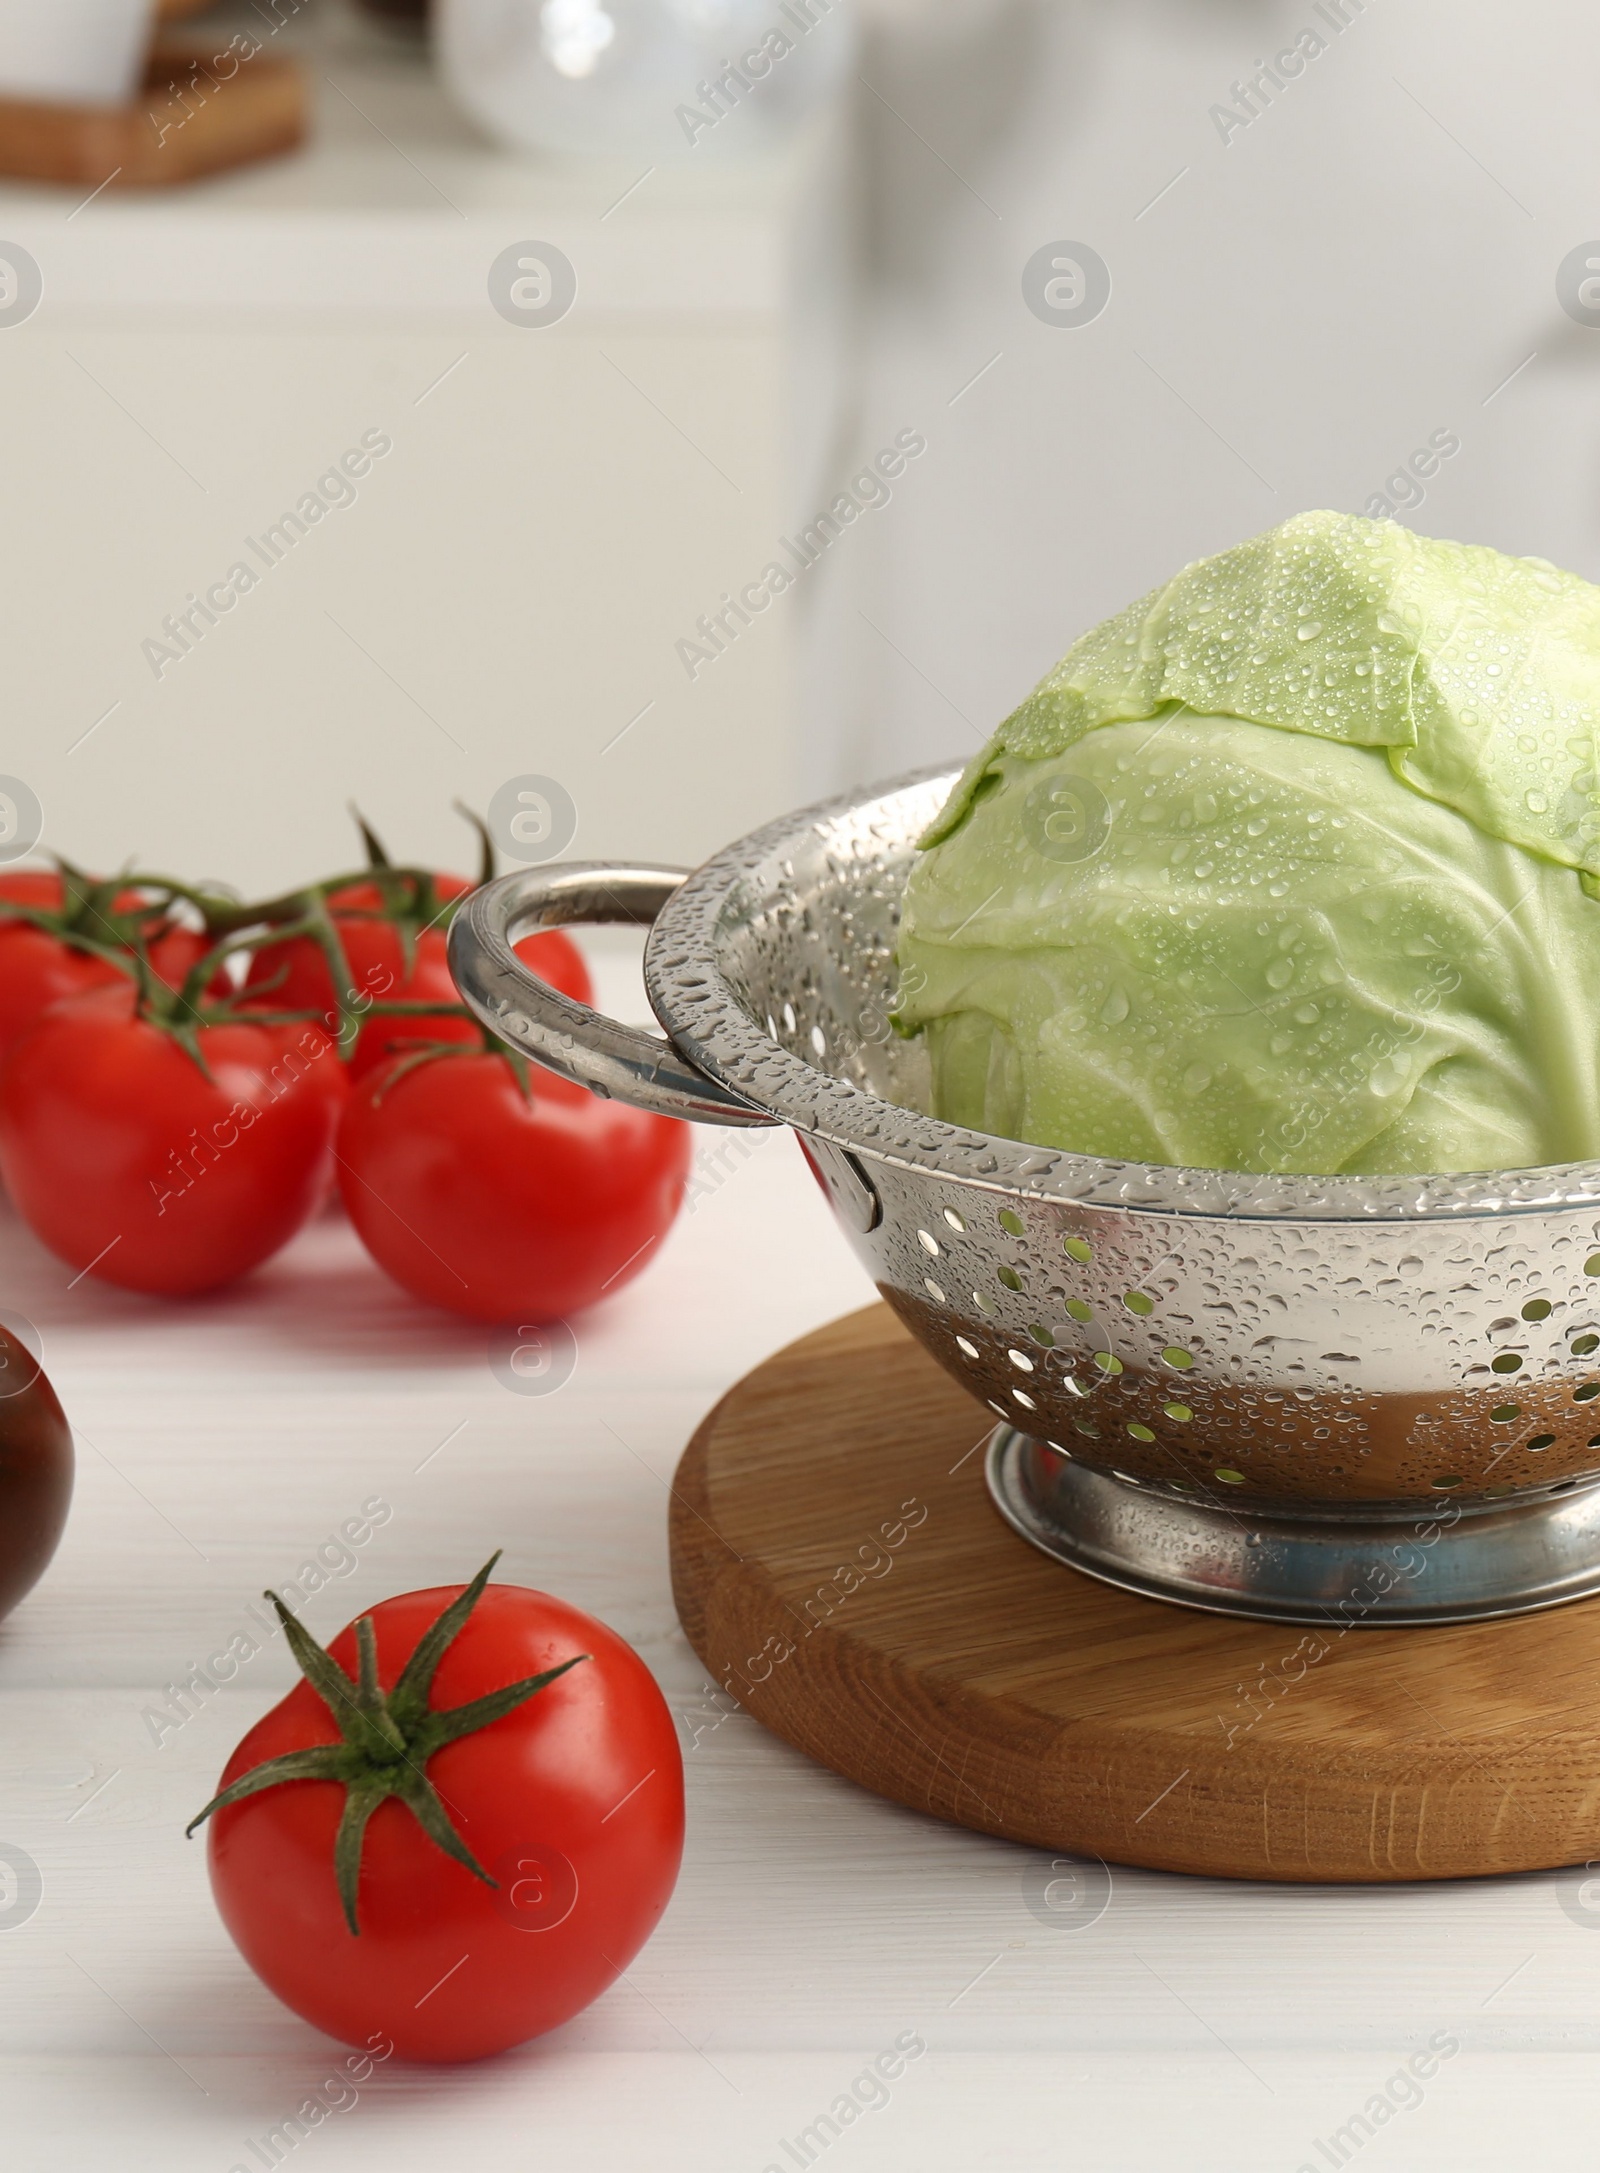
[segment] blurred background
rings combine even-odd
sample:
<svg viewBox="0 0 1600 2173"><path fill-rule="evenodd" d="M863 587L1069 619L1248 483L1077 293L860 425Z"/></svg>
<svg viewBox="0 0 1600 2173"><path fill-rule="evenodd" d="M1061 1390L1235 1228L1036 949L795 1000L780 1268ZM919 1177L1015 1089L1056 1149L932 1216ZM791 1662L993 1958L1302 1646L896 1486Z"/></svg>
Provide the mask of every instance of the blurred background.
<svg viewBox="0 0 1600 2173"><path fill-rule="evenodd" d="M13 852L41 810L42 845L106 867L127 858L255 891L350 864L349 799L408 857L471 866L454 800L489 809L511 849L692 861L804 798L970 750L1082 629L1179 567L1311 505L1372 512L1600 575L1595 499L1600 248L1590 114L1600 23L1568 0L1517 10L1444 0L1121 0L538 0L405 0L241 0L155 25L149 0L0 0L18 23L0 113L0 400L5 418L4 613Z"/></svg>

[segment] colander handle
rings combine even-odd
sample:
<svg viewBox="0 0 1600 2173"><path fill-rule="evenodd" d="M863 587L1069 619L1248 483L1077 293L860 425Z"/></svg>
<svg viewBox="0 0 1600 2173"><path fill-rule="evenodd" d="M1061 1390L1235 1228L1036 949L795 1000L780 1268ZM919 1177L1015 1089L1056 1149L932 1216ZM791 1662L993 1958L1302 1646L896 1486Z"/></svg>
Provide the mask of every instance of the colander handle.
<svg viewBox="0 0 1600 2173"><path fill-rule="evenodd" d="M610 1019L555 990L518 959L512 945L535 930L583 924L648 926L687 877L688 870L605 863L565 863L504 876L473 892L455 916L449 938L450 969L465 1003L491 1031L538 1063L602 1096L665 1115L722 1125L764 1126L776 1123L690 1064L667 1039Z"/></svg>

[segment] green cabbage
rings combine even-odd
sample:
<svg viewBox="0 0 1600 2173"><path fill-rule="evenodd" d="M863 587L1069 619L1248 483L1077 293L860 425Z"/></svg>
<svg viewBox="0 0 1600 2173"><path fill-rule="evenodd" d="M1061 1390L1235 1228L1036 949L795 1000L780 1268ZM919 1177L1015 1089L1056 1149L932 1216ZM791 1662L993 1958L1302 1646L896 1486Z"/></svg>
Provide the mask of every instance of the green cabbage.
<svg viewBox="0 0 1600 2173"><path fill-rule="evenodd" d="M1419 537L1394 524L1314 512L1203 563L1082 637L974 760L924 841L904 898L897 1028L926 1038L936 1115L974 1129L1100 1156L1248 1171L1406 1173L1525 1167L1600 1156L1600 589L1540 562Z"/></svg>

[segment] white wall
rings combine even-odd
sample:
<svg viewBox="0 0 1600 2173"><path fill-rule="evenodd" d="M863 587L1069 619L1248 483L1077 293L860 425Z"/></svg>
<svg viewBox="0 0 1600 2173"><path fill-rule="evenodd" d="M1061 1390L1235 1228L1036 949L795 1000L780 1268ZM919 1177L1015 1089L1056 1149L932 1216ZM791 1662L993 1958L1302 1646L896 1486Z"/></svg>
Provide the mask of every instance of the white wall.
<svg viewBox="0 0 1600 2173"><path fill-rule="evenodd" d="M903 120L863 93L871 150L879 308L868 416L916 419L933 441L915 484L874 532L875 564L857 599L888 640L853 618L860 682L853 769L864 778L971 748L1081 630L1185 563L1313 505L1356 511L1436 428L1462 440L1407 519L1419 529L1546 557L1600 579L1600 331L1581 330L1556 305L1556 266L1572 246L1600 234L1594 179L1600 18L1569 0L1373 0L1336 36L1308 0L1250 4L983 0L978 5L889 8L862 71ZM1084 329L1047 329L1022 306L1018 274L1035 248L1059 237L1088 241L1112 267L1111 304ZM1330 48L1225 145L1207 111L1242 71L1316 23ZM1002 359L952 407L951 395L997 351Z"/></svg>
<svg viewBox="0 0 1600 2173"><path fill-rule="evenodd" d="M141 211L44 191L0 190L0 238L31 235L55 275L37 318L0 336L0 618L8 664L2 770L29 777L47 804L50 842L107 864L129 851L255 888L340 863L355 795L401 851L464 863L451 797L482 803L514 771L552 772L580 802L579 852L693 858L801 797L972 748L1082 629L1178 567L1311 504L1358 509L1434 430L1461 438L1409 520L1600 574L1595 382L1600 340L1557 308L1555 266L1600 226L1592 182L1600 22L1569 0L1372 0L1336 35L1309 1L876 0L855 94L856 149L830 142L788 173L660 175L602 219L615 181L493 160L405 62L355 45L336 0L316 0L317 155ZM393 430L396 449L346 510L158 685L139 657L145 635L368 425ZM788 600L691 686L672 645L722 590L754 575L786 520L821 507L860 462L909 426L929 448ZM555 219L583 259L579 309L550 334L513 333L481 304L480 256ZM1082 329L1048 328L1023 306L1020 269L1044 242L1087 241L1112 269L1110 305ZM1330 48L1225 145L1208 111L1241 72L1316 23ZM838 383L852 247L832 203L851 190L874 293L861 384ZM201 213L186 301L142 300L154 232L170 283ZM238 311L241 268L259 261L293 301L303 246L299 302ZM355 66L380 136L337 92ZM465 348L472 360L420 406L419 392ZM610 737L649 700L659 705L608 755ZM365 307L317 311L345 283Z"/></svg>
<svg viewBox="0 0 1600 2173"><path fill-rule="evenodd" d="M799 614L774 607L691 679L677 649L723 594L754 583L835 467L849 250L839 222L852 159L827 119L772 157L661 168L504 158L479 141L411 56L357 26L337 0L318 0L283 33L311 83L316 131L307 155L154 196L0 186L0 245L23 245L43 267L44 301L28 321L0 329L0 631L7 663L0 773L22 777L45 807L45 845L102 867L126 858L259 891L351 865L355 798L399 855L470 869L476 855L452 799L484 809L509 777L550 775L577 805L576 854L691 862L805 795L839 766L835 737L797 730ZM500 252L528 237L560 246L577 273L571 314L541 330L513 326L489 306L488 271ZM267 572L248 547L371 430L392 441L348 505L327 515ZM173 659L145 647L242 560L260 583Z"/></svg>

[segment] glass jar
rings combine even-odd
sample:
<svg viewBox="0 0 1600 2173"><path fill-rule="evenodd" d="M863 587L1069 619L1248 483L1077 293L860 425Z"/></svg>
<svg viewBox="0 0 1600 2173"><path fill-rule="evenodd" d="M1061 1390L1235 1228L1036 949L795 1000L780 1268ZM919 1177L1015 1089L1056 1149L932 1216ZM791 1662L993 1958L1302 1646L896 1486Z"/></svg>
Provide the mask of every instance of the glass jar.
<svg viewBox="0 0 1600 2173"><path fill-rule="evenodd" d="M446 81L465 108L491 136L510 148L645 159L751 154L789 133L836 87L855 50L853 0L561 0L436 0L437 48Z"/></svg>

